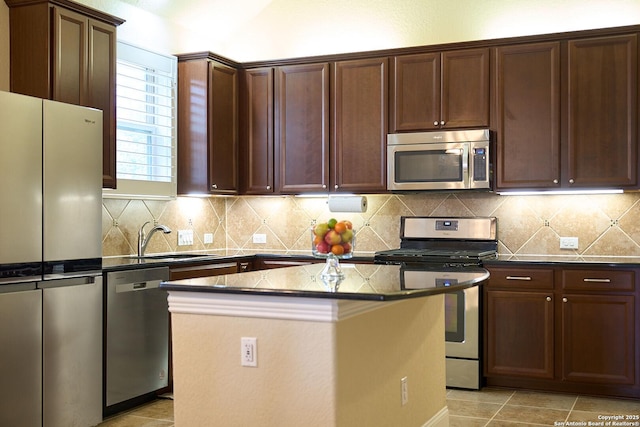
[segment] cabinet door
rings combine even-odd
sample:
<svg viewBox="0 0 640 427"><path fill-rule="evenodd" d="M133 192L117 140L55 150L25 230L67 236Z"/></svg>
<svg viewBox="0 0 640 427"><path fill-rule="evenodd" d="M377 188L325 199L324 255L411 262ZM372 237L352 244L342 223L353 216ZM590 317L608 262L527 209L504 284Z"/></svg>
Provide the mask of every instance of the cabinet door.
<svg viewBox="0 0 640 427"><path fill-rule="evenodd" d="M442 53L442 100L440 122L441 127L448 128L480 127L489 125L489 49L470 49Z"/></svg>
<svg viewBox="0 0 640 427"><path fill-rule="evenodd" d="M327 191L329 177L329 63L320 63L279 67L276 72L277 105L276 110L276 156L278 168L278 187L281 193L294 193L314 191Z"/></svg>
<svg viewBox="0 0 640 427"><path fill-rule="evenodd" d="M503 291L487 291L485 300L486 308L485 333L485 375L489 376L498 375L521 376L533 378L554 378L554 325L553 292Z"/></svg>
<svg viewBox="0 0 640 427"><path fill-rule="evenodd" d="M608 384L634 384L637 361L635 354L635 326L634 297L622 295L586 295L564 294L561 304L562 320L561 324L562 350L562 379L568 381Z"/></svg>
<svg viewBox="0 0 640 427"><path fill-rule="evenodd" d="M568 165L567 184L576 187L606 187L637 186L638 143L637 124L638 120L637 91L638 80L637 63L637 35L627 35L568 41L568 100L567 111Z"/></svg>
<svg viewBox="0 0 640 427"><path fill-rule="evenodd" d="M178 108L177 179L177 194L202 193L209 193L208 173L209 169L208 164L208 109L208 63L204 60L178 61Z"/></svg>
<svg viewBox="0 0 640 427"><path fill-rule="evenodd" d="M116 109L115 97L116 91L115 87L116 77L116 27L102 22L90 19L88 23L88 65L86 105L103 111L103 187L110 188L116 188Z"/></svg>
<svg viewBox="0 0 640 427"><path fill-rule="evenodd" d="M208 122L209 142L209 185L211 193L236 194L238 189L237 181L238 177L237 169L238 161L238 117L238 85L237 70L214 62L209 62L209 97L210 97Z"/></svg>
<svg viewBox="0 0 640 427"><path fill-rule="evenodd" d="M336 62L333 81L333 115L334 137L332 141L332 190L351 192L386 192L386 153L388 82L387 74L388 64L387 58L368 59Z"/></svg>
<svg viewBox="0 0 640 427"><path fill-rule="evenodd" d="M392 107L390 133L401 131L439 129L441 88L440 79L440 53L426 53L413 55L397 56L393 58L392 81L390 92Z"/></svg>
<svg viewBox="0 0 640 427"><path fill-rule="evenodd" d="M273 69L269 68L246 70L244 76L243 113L241 117L245 121L242 127L242 164L244 168L242 174L244 182L243 189L246 194L269 194L274 192L274 144L273 121L274 117L273 106L274 101L273 88Z"/></svg>
<svg viewBox="0 0 640 427"><path fill-rule="evenodd" d="M500 47L496 49L495 59L496 65L495 92L496 108L497 142L496 189L522 188L553 188L559 186L560 178L560 44L555 42Z"/></svg>
<svg viewBox="0 0 640 427"><path fill-rule="evenodd" d="M52 100L78 105L86 105L88 49L88 17L59 7L53 7L53 56L52 60L53 86Z"/></svg>

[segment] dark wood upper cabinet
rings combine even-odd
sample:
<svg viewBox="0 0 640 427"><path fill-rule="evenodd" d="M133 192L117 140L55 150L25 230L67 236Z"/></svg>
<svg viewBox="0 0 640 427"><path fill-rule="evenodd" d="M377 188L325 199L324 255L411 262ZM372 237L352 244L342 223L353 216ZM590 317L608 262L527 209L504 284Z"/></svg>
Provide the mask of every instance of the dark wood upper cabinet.
<svg viewBox="0 0 640 427"><path fill-rule="evenodd" d="M550 42L500 47L496 49L495 60L495 103L497 136L496 165L496 188L553 188L558 186L560 176L560 42Z"/></svg>
<svg viewBox="0 0 640 427"><path fill-rule="evenodd" d="M385 191L387 108L387 58L328 63L315 63L246 70L243 88L243 120L242 157L246 165L243 171L243 190L248 194L295 194L309 192L376 192ZM271 104L270 83L273 69L275 98ZM270 105L273 105L273 143L269 129L271 119ZM275 189L271 187L271 173ZM270 157L273 145L273 163Z"/></svg>
<svg viewBox="0 0 640 427"><path fill-rule="evenodd" d="M10 87L12 92L99 109L103 111L103 188L116 188L116 114L115 110L116 48L116 27L125 21L68 0L47 1L5 0L10 9Z"/></svg>
<svg viewBox="0 0 640 427"><path fill-rule="evenodd" d="M333 136L331 143L331 191L346 192L386 192L386 146L388 106L388 61L387 57L336 62L332 78L332 120Z"/></svg>
<svg viewBox="0 0 640 427"><path fill-rule="evenodd" d="M490 88L490 49L481 48L398 56L393 57L393 63L391 91L391 132L480 127L489 126Z"/></svg>
<svg viewBox="0 0 640 427"><path fill-rule="evenodd" d="M297 193L327 191L329 181L329 63L320 63L277 67L276 71L275 144L276 171L276 187L281 194L293 194Z"/></svg>
<svg viewBox="0 0 640 427"><path fill-rule="evenodd" d="M496 48L495 95L497 138L496 190L510 189L637 188L638 150L638 71L637 34L563 41L507 46Z"/></svg>
<svg viewBox="0 0 640 427"><path fill-rule="evenodd" d="M563 179L563 185L568 184L572 187L637 187L638 147L638 50L636 33L627 35L575 40L568 41L567 126L567 172Z"/></svg>
<svg viewBox="0 0 640 427"><path fill-rule="evenodd" d="M246 194L273 194L275 190L274 173L274 79L274 70L271 66L257 69L244 70L243 75L242 96L240 120L240 138L242 191Z"/></svg>
<svg viewBox="0 0 640 427"><path fill-rule="evenodd" d="M178 155L177 190L179 195L196 194L237 194L238 188L238 71L234 68L206 58L182 60L179 56L178 65Z"/></svg>

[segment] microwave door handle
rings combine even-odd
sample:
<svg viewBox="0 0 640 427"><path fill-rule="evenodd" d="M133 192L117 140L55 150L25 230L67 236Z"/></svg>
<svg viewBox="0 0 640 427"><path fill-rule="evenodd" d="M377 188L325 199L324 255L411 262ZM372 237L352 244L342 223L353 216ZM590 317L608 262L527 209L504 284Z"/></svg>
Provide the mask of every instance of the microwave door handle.
<svg viewBox="0 0 640 427"><path fill-rule="evenodd" d="M462 156L463 178L463 184L464 188L470 188L470 178L472 171L469 170L473 162L469 163L469 144L464 144L462 148Z"/></svg>

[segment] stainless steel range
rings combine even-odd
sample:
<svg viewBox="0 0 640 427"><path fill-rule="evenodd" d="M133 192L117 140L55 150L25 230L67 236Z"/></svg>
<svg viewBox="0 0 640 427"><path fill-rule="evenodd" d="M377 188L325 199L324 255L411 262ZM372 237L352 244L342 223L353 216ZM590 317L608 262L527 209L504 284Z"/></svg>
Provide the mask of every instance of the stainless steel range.
<svg viewBox="0 0 640 427"><path fill-rule="evenodd" d="M406 269L418 270L424 268L435 272L436 280L446 284L456 280L455 275L456 270L463 276L466 269L480 269L483 261L497 257L497 221L495 217L401 217L400 237L401 241L400 248L377 252L374 257L375 263L400 264ZM448 387L475 389L480 389L481 376L480 295L479 286L455 293L445 294L446 383ZM438 271L443 272L438 279Z"/></svg>

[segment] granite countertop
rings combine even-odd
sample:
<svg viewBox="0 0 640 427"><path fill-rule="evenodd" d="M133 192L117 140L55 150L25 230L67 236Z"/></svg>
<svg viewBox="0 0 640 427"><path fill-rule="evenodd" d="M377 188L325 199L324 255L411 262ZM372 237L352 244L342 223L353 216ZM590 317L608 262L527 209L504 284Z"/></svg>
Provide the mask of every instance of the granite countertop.
<svg viewBox="0 0 640 427"><path fill-rule="evenodd" d="M334 290L320 278L325 263L216 276L163 282L160 287L169 291L182 291L202 293L216 293L275 296L362 300L387 301L427 296L458 291L480 284L490 276L484 268L464 268L415 269L392 265L366 264L350 264L343 261L340 266L346 278Z"/></svg>
<svg viewBox="0 0 640 427"><path fill-rule="evenodd" d="M224 250L204 252L183 252L163 254L150 254L143 257L139 257L135 255L130 255L103 257L102 262L103 271L127 270L132 269L199 263L216 262L230 262L257 257L263 257L271 259L279 259L286 260L290 259L301 260L307 260L311 262L324 262L324 260L316 258L307 251L299 253L283 254L248 253L238 254L230 254ZM373 255L368 256L353 256L352 261L373 262Z"/></svg>
<svg viewBox="0 0 640 427"><path fill-rule="evenodd" d="M245 255L231 255L212 253L175 253L173 254L153 254L142 257L131 255L107 257L103 257L102 262L103 271L125 270L130 269L178 265L182 263L206 262L217 261L215 262L234 261L240 258L248 257Z"/></svg>

